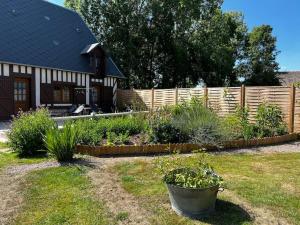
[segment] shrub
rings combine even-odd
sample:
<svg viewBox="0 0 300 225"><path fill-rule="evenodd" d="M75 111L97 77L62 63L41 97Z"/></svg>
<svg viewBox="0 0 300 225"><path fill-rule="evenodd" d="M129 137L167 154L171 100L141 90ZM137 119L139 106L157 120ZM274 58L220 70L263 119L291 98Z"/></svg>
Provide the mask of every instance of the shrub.
<svg viewBox="0 0 300 225"><path fill-rule="evenodd" d="M101 129L101 127L98 127L98 121L94 119L87 119L85 120L78 120L75 122L73 122L75 128L77 132L77 140L79 144L88 145L96 145L100 144L101 141L103 136L103 132Z"/></svg>
<svg viewBox="0 0 300 225"><path fill-rule="evenodd" d="M61 162L65 161L69 161L72 160L77 142L77 133L75 127L70 124L66 124L62 129L54 128L49 130L46 135L44 141L47 149L50 154L55 156L57 160Z"/></svg>
<svg viewBox="0 0 300 225"><path fill-rule="evenodd" d="M234 114L226 116L223 120L222 123L223 133L224 131L227 135L227 139L232 140L242 138L246 140L248 140L254 137L255 137L255 127L251 124L249 122L249 109L246 107L242 108L238 106Z"/></svg>
<svg viewBox="0 0 300 225"><path fill-rule="evenodd" d="M99 119L97 124L98 128L97 129L102 132L105 137L107 132L113 132L117 134L123 134L127 132L128 132L128 135L132 135L140 133L145 130L147 125L146 122L142 116L127 116L123 117L107 118Z"/></svg>
<svg viewBox="0 0 300 225"><path fill-rule="evenodd" d="M267 103L264 103L260 104L257 111L256 120L257 136L260 137L272 136L281 135L287 133L287 128L285 123L284 123L281 109L277 106L272 104Z"/></svg>
<svg viewBox="0 0 300 225"><path fill-rule="evenodd" d="M145 131L147 129L147 125L146 121L143 116L127 116L125 117L115 117L111 118L91 119L79 120L72 122L77 130L78 139L78 143L88 145L97 145L101 143L102 138L107 138L108 133L113 133L121 139L125 139L124 135L128 135L126 136L138 134Z"/></svg>
<svg viewBox="0 0 300 225"><path fill-rule="evenodd" d="M8 135L10 146L12 150L23 156L36 154L38 150L41 150L45 148L43 138L47 131L55 126L55 122L50 118L50 115L47 109L38 109L40 110L25 113L21 112L13 121L11 130Z"/></svg>
<svg viewBox="0 0 300 225"><path fill-rule="evenodd" d="M151 129L149 133L151 142L164 144L169 143L181 143L186 141L187 139L186 135L182 133L179 129L173 126L169 120L156 120L151 123Z"/></svg>
<svg viewBox="0 0 300 225"><path fill-rule="evenodd" d="M119 145L128 144L129 142L129 137L128 132L127 132L123 134L117 134L113 132L107 132L107 145Z"/></svg>
<svg viewBox="0 0 300 225"><path fill-rule="evenodd" d="M174 185L186 188L206 188L215 186L219 186L223 184L223 179L215 173L213 169L207 162L207 155L203 153L197 153L196 155L188 157L189 158L182 157L178 154L174 154L172 157L158 158L156 161L156 166L159 172L159 173L163 175L163 180L165 183Z"/></svg>
<svg viewBox="0 0 300 225"><path fill-rule="evenodd" d="M180 105L175 109L173 113L173 117L171 122L173 126L180 130L185 135L189 136L190 141L196 143L200 144L219 145L222 140L225 139L226 134L222 131L220 118L212 111L204 107L201 100L195 100L195 99L189 103L185 103Z"/></svg>

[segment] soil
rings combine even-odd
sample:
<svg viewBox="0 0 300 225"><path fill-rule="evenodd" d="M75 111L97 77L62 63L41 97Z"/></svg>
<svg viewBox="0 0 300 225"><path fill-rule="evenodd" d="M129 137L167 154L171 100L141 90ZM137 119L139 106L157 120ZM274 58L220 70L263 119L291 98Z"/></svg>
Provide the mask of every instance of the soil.
<svg viewBox="0 0 300 225"><path fill-rule="evenodd" d="M121 214L126 214L125 218L117 221L117 225L150 225L149 221L146 219L150 216L148 212L141 207L139 201L135 197L124 190L121 184L121 181L118 175L112 171L112 166L120 162L125 161L132 160L142 157L120 158L101 158L89 157L88 159L95 167L87 173L92 183L93 187L93 192L96 198L104 202L107 209L113 216L115 220Z"/></svg>

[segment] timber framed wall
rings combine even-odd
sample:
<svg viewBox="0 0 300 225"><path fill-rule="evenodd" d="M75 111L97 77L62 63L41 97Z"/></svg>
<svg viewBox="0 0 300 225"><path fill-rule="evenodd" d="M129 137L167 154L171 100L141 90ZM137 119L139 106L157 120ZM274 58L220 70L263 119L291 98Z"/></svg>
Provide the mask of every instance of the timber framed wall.
<svg viewBox="0 0 300 225"><path fill-rule="evenodd" d="M65 104L65 103L54 102L53 98L54 88L56 86L67 86L72 88L72 90L77 89L82 89L82 95L78 103L89 105L90 103L90 90L95 86L100 86L102 91L102 97L101 102L106 108L106 110L110 110L116 106L117 94L117 78L111 77L109 76L102 79L97 79L91 74L76 72L47 68L43 68L26 65L13 64L0 62L0 120L4 120L11 119L12 115L16 114L14 107L14 81L16 77L21 78L28 78L30 81L30 108L34 109L41 106L54 107L67 107L75 103L74 99L69 103Z"/></svg>
<svg viewBox="0 0 300 225"><path fill-rule="evenodd" d="M204 99L204 105L216 111L218 115L223 116L233 113L238 105L249 107L250 121L254 122L257 109L259 105L264 102L267 102L278 105L282 110L285 121L287 123L290 132L300 132L300 88L281 86L273 86L247 87L243 86L241 87L209 88L186 88L164 89L158 89L138 90L134 89L128 90L117 89L117 104L120 109L127 105L138 105L149 110L154 110L165 105L172 105L189 100L193 97L199 97Z"/></svg>

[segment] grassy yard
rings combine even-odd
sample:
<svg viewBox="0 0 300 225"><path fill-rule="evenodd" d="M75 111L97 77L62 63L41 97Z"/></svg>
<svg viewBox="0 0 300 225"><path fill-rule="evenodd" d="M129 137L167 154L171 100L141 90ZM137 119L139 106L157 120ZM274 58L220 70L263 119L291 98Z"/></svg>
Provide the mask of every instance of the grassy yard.
<svg viewBox="0 0 300 225"><path fill-rule="evenodd" d="M8 148L8 144L3 142L0 142L0 149Z"/></svg>
<svg viewBox="0 0 300 225"><path fill-rule="evenodd" d="M300 154L293 153L287 154L268 154L246 155L225 155L211 156L210 161L217 172L225 178L226 182L226 188L238 198L243 199L248 202L254 207L268 209L276 218L285 218L289 223L296 224L300 224L300 171L299 167L300 163ZM232 196L225 193L219 195L219 200L217 204L217 212L212 218L197 222L180 217L173 213L163 207L169 205L167 191L160 178L154 171L155 169L153 164L145 161L138 161L131 163L123 163L116 166L115 169L120 175L124 188L142 201L144 207L153 213L151 224L163 225L172 224L230 224L254 224L248 213L244 211L241 207L232 203Z"/></svg>
<svg viewBox="0 0 300 225"><path fill-rule="evenodd" d="M5 153L1 153L0 151L0 170L7 166L17 165L30 164L37 163L49 160L49 158L48 158L44 155L37 156L29 158L22 158L18 157L16 153L9 152Z"/></svg>
<svg viewBox="0 0 300 225"><path fill-rule="evenodd" d="M118 174L126 191L134 195L145 210L150 212L149 220L151 225L196 225L200 224L237 225L250 225L255 223L241 204L236 204L236 200L245 202L253 208L266 209L276 218L283 218L292 224L300 224L300 172L299 168L300 162L300 154L294 153L281 154L254 154L218 155L209 157L210 162L218 173L223 176L226 182L226 189L224 193L220 193L216 208L217 212L214 216L200 221L194 221L178 216L169 209L169 201L166 189L155 169L153 162L140 160L118 164L109 170ZM25 202L15 220L17 224L116 224L121 220L127 220L126 212L117 215L112 215L102 201L94 196L93 189L91 182L87 175L88 168L74 164L70 166L65 166L30 172L26 177L24 185ZM0 158L0 168L12 164L34 163L49 159L44 158L28 159L18 159L14 153L1 153Z"/></svg>
<svg viewBox="0 0 300 225"><path fill-rule="evenodd" d="M79 166L64 166L66 167L53 168L32 172L27 179L27 188L25 194L26 203L16 220L18 224L89 224L99 224L103 225L108 224L107 217L104 212L104 208L102 203L92 199L90 191L90 183L88 179L85 175L86 169Z"/></svg>

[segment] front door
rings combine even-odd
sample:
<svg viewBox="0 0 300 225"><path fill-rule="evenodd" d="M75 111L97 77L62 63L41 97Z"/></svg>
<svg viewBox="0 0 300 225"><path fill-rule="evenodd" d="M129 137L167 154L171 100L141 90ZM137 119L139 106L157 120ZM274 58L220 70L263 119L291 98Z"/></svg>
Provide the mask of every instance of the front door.
<svg viewBox="0 0 300 225"><path fill-rule="evenodd" d="M15 113L17 113L21 110L24 111L28 111L30 108L30 80L25 78L15 78L14 85L14 103Z"/></svg>
<svg viewBox="0 0 300 225"><path fill-rule="evenodd" d="M96 86L92 87L90 94L90 97L91 105L95 105L95 104L99 107L100 107L100 103L101 93L100 89L101 90L99 86Z"/></svg>

